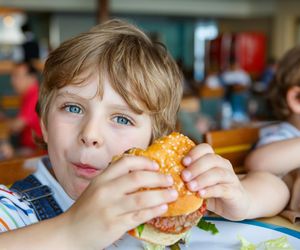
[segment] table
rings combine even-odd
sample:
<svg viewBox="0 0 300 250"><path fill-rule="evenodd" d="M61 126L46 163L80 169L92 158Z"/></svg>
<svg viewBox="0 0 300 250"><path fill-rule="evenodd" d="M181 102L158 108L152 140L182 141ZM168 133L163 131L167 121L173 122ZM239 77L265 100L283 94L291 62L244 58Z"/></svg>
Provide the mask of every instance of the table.
<svg viewBox="0 0 300 250"><path fill-rule="evenodd" d="M275 217L265 218L258 219L258 221L264 222L269 224L276 225L284 227L300 232L300 224L293 224L288 220L280 216L273 216Z"/></svg>

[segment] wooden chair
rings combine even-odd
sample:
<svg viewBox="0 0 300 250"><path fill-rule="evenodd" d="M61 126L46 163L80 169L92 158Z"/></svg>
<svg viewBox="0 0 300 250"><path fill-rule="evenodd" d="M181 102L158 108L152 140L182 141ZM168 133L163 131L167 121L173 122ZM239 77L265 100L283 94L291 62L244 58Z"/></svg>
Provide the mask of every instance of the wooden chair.
<svg viewBox="0 0 300 250"><path fill-rule="evenodd" d="M202 85L199 90L199 94L200 98L221 98L225 95L224 94L225 91L223 87L215 88L211 88L205 85Z"/></svg>
<svg viewBox="0 0 300 250"><path fill-rule="evenodd" d="M0 141L2 140L6 140L8 139L10 135L9 133L9 129L8 124L4 121L0 121Z"/></svg>
<svg viewBox="0 0 300 250"><path fill-rule="evenodd" d="M39 151L36 152L29 156L23 157L17 157L7 160L0 161L0 184L3 184L9 186L18 180L20 180L31 174L36 171L36 162L39 158L41 156L45 154L45 152Z"/></svg>
<svg viewBox="0 0 300 250"><path fill-rule="evenodd" d="M259 127L244 127L240 128L228 130L210 131L206 133L204 137L204 141L212 146L216 153L227 159L232 163L234 170L237 174L242 174L246 172L243 166L245 158L253 146L259 138Z"/></svg>
<svg viewBox="0 0 300 250"><path fill-rule="evenodd" d="M0 99L0 104L1 108L5 110L12 109L19 109L21 101L21 100L20 96L14 95L9 95L5 96L2 96Z"/></svg>
<svg viewBox="0 0 300 250"><path fill-rule="evenodd" d="M14 160L9 160L1 162L0 165L0 184L3 184L8 186L14 183L15 181L20 180L24 178L32 173L36 170L34 167L26 166L24 165L25 161L22 159L12 159Z"/></svg>
<svg viewBox="0 0 300 250"><path fill-rule="evenodd" d="M222 88L210 88L204 85L199 90L200 103L199 104L201 113L209 117L214 121L218 121L220 117L221 111L224 95L224 89Z"/></svg>

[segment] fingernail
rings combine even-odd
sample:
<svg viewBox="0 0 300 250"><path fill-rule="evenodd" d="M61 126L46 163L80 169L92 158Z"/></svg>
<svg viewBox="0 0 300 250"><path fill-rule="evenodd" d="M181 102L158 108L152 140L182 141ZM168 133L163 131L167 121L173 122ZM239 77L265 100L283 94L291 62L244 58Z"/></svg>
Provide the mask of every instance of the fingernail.
<svg viewBox="0 0 300 250"><path fill-rule="evenodd" d="M159 166L157 162L153 161L152 164L153 169L158 170L159 168Z"/></svg>
<svg viewBox="0 0 300 250"><path fill-rule="evenodd" d="M176 198L178 196L178 192L175 190L171 190L169 191L171 196L172 197Z"/></svg>
<svg viewBox="0 0 300 250"><path fill-rule="evenodd" d="M168 207L168 205L164 204L162 205L158 208L162 211L167 211Z"/></svg>
<svg viewBox="0 0 300 250"><path fill-rule="evenodd" d="M173 184L173 179L171 175L169 175L165 178L167 178L167 182L170 184Z"/></svg>
<svg viewBox="0 0 300 250"><path fill-rule="evenodd" d="M199 195L202 197L204 197L206 193L206 190L203 189L199 191Z"/></svg>
<svg viewBox="0 0 300 250"><path fill-rule="evenodd" d="M193 190L195 190L197 186L197 182L195 181L190 181L192 182L188 183L189 188Z"/></svg>
<svg viewBox="0 0 300 250"><path fill-rule="evenodd" d="M191 176L191 172L187 170L183 170L182 173L183 176L186 181L189 181L190 180L192 175Z"/></svg>
<svg viewBox="0 0 300 250"><path fill-rule="evenodd" d="M188 165L192 162L192 158L188 156L184 158L183 161L184 165Z"/></svg>

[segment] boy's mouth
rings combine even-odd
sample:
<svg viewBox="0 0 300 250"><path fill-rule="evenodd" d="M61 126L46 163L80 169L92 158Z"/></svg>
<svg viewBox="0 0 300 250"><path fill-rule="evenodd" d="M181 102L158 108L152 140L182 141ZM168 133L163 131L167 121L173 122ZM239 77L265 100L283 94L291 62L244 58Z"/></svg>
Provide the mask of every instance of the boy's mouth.
<svg viewBox="0 0 300 250"><path fill-rule="evenodd" d="M94 166L86 164L76 163L72 163L72 164L74 167L76 174L79 176L87 178L92 178L99 174L102 170L102 169L97 168Z"/></svg>

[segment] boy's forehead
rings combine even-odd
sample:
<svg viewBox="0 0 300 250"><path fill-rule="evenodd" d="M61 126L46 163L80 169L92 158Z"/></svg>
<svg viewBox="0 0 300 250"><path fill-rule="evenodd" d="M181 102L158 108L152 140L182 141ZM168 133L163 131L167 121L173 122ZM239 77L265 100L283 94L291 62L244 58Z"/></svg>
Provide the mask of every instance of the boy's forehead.
<svg viewBox="0 0 300 250"><path fill-rule="evenodd" d="M108 80L106 78L104 81L101 85L102 85L102 92L101 94L99 90L100 86L98 78L94 78L92 79L87 81L79 85L68 85L58 90L58 92L57 96L66 97L79 97L85 99L92 99L96 97L100 99L103 99L108 100L112 103L123 106L129 107L123 97L114 90Z"/></svg>
<svg viewBox="0 0 300 250"><path fill-rule="evenodd" d="M87 79L81 83L79 84L70 84L63 87L58 90L58 94L59 96L64 95L69 95L78 96L89 99L95 97L97 94L98 96L100 86L99 85L99 78L98 76L94 76Z"/></svg>

